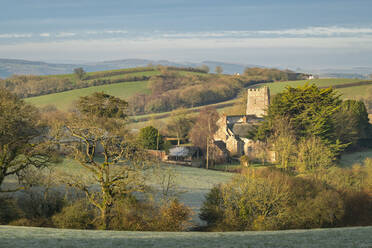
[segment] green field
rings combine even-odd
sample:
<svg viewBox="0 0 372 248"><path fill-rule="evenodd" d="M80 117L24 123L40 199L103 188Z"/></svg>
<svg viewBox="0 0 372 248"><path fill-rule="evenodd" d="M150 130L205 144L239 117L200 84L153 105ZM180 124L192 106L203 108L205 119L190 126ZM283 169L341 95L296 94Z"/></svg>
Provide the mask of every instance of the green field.
<svg viewBox="0 0 372 248"><path fill-rule="evenodd" d="M67 110L72 106L74 101L78 99L79 97L89 95L95 92L100 92L102 91L108 94L125 99L137 93L148 93L149 91L147 87L149 81L138 81L136 82L126 82L114 84L104 85L85 88L79 89L58 93L29 98L26 98L25 101L34 105L38 107L43 107L47 105L55 105L59 109L63 110Z"/></svg>
<svg viewBox="0 0 372 248"><path fill-rule="evenodd" d="M327 78L325 79L320 79L304 80L292 81L276 82L265 84L270 87L270 92L271 94L275 94L279 93L285 89L288 85L293 87L297 87L306 84L306 83L318 85L316 86L321 87L327 87L341 84L357 82L361 81L361 79L354 79L334 78Z"/></svg>
<svg viewBox="0 0 372 248"><path fill-rule="evenodd" d="M356 86L345 88L336 89L342 94L342 98L349 99L360 100L358 99L369 97L372 91L372 85L365 85L361 86Z"/></svg>
<svg viewBox="0 0 372 248"><path fill-rule="evenodd" d="M111 95L125 99L130 97L137 93L149 93L149 89L147 87L149 81L138 81L134 82L126 82L103 85L73 90L34 97L27 98L24 100L38 107L43 107L49 105L55 105L58 109L66 111L72 106L74 101L78 99L79 97L102 91ZM90 72L85 74L88 76L95 76L112 72L129 72L124 74L111 76L103 76L96 79L85 80L89 82L96 80L114 80L127 77L146 76L153 76L161 74L159 70L131 72L132 68L128 69L123 69L107 71ZM41 77L63 78L68 79L74 83L77 79L75 74L61 74L59 75L43 76ZM208 74L188 71L175 71L183 75L197 75L208 76Z"/></svg>
<svg viewBox="0 0 372 248"><path fill-rule="evenodd" d="M186 248L260 248L268 247L283 248L292 248L296 247L307 248L368 248L372 247L372 227L361 227L305 230L269 231L257 232L217 232L213 233L193 232L136 232L114 231L96 231L61 229L5 226L0 226L0 248L14 247L41 248L71 248L75 247L84 248L101 248L106 247L115 248L119 247L138 248L150 247L155 248L181 247Z"/></svg>

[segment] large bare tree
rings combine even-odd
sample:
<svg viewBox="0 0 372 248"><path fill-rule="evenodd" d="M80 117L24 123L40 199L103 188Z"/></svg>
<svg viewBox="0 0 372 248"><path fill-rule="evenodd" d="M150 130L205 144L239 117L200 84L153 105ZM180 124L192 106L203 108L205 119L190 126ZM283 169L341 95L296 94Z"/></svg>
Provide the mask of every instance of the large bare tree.
<svg viewBox="0 0 372 248"><path fill-rule="evenodd" d="M100 223L103 229L109 229L109 225L111 216L110 212L115 205L115 199L128 196L135 192L139 192L145 190L145 181L146 173L143 172L151 166L146 161L145 153L131 140L123 127L124 123L123 119L111 118L106 118L97 105L99 116L92 112L88 114L76 112L72 114L55 129L57 139L65 151L81 165L85 170L90 180L84 180L84 176L64 178L64 182L71 186L79 189L85 193L87 198L100 212ZM114 107L110 104L125 105L127 103L122 100L114 98L106 98L113 101L104 104L112 106L109 111L122 111L123 107L119 106ZM115 113L110 113L114 116L119 116Z"/></svg>
<svg viewBox="0 0 372 248"><path fill-rule="evenodd" d="M16 96L4 89L0 89L0 192L6 192L19 190L24 188L25 179L30 168L40 168L48 165L52 157L52 150L45 140L43 133L47 130L40 122L39 114L36 108L27 104ZM16 188L4 190L2 186L4 179L9 176L16 176L21 186Z"/></svg>

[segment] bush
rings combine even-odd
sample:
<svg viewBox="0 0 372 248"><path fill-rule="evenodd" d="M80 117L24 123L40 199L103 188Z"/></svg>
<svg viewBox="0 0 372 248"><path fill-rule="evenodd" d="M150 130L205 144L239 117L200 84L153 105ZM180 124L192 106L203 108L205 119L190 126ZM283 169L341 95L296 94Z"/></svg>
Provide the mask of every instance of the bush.
<svg viewBox="0 0 372 248"><path fill-rule="evenodd" d="M223 213L224 215L223 207L223 203L224 199L222 194L221 187L219 184L218 186L214 186L211 190L206 196L206 198L201 209L200 218L208 223L209 226L217 226L221 219L223 219Z"/></svg>
<svg viewBox="0 0 372 248"><path fill-rule="evenodd" d="M0 224L5 224L21 226L51 227L53 226L51 219L51 216L60 211L66 203L61 194L56 191L52 191L48 192L38 189L25 191L17 196L12 198L8 197L0 197Z"/></svg>
<svg viewBox="0 0 372 248"><path fill-rule="evenodd" d="M22 215L22 211L18 208L17 203L15 200L9 197L2 196L1 198L0 196L0 224L4 225L8 224L13 221L17 219Z"/></svg>
<svg viewBox="0 0 372 248"><path fill-rule="evenodd" d="M347 226L367 226L372 224L372 199L371 195L364 191L357 191L351 192L343 193L343 197L345 204L345 214L343 218L343 224Z"/></svg>
<svg viewBox="0 0 372 248"><path fill-rule="evenodd" d="M26 218L24 217L13 221L8 224L10 225L17 226L21 226L38 227L53 227L53 224L52 224L50 219L44 217L32 218Z"/></svg>
<svg viewBox="0 0 372 248"><path fill-rule="evenodd" d="M163 203L159 210L158 216L155 220L154 225L154 230L159 231L182 231L191 225L187 222L189 221L191 212L189 208L175 200L171 200L171 201Z"/></svg>
<svg viewBox="0 0 372 248"><path fill-rule="evenodd" d="M117 199L114 203L114 205L110 213L111 219L110 217L109 229L118 230L145 231L151 230L151 220L155 210L153 206L138 201L133 198L128 198L126 199Z"/></svg>
<svg viewBox="0 0 372 248"><path fill-rule="evenodd" d="M110 229L117 230L146 231L183 231L189 226L188 222L191 212L187 207L175 200L168 202L164 202L160 205L152 201L147 202L135 200L133 197L129 199L125 199L117 200L114 207L111 212Z"/></svg>
<svg viewBox="0 0 372 248"><path fill-rule="evenodd" d="M55 227L61 228L80 229L93 229L93 223L95 215L95 212L89 204L84 200L80 200L75 202L68 206L64 207L60 213L55 214L52 218L53 223Z"/></svg>
<svg viewBox="0 0 372 248"><path fill-rule="evenodd" d="M66 202L61 193L57 191L44 191L44 190L35 188L35 189L26 191L15 200L16 204L14 208L17 213L17 219L14 219L8 224L13 225L35 226L39 227L52 227L53 225L51 219L53 215L61 211L64 206L65 206Z"/></svg>
<svg viewBox="0 0 372 248"><path fill-rule="evenodd" d="M292 176L273 169L247 169L244 174L237 177L230 183L213 188L206 199L201 210L200 218L208 223L208 230L225 231L264 230L276 230L294 228L303 228L326 227L336 226L340 224L344 215L344 205L341 197L339 193L333 189L329 189L324 185L318 182Z"/></svg>

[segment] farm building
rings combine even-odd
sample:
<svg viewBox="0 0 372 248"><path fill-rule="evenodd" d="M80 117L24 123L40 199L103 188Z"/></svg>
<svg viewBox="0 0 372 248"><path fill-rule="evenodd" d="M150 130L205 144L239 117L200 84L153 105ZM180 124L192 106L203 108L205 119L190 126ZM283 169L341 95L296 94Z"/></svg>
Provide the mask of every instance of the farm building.
<svg viewBox="0 0 372 248"><path fill-rule="evenodd" d="M202 154L200 148L193 146L178 146L171 148L167 157L166 158L166 162L169 163L179 164L192 166L196 167L200 167L202 163Z"/></svg>

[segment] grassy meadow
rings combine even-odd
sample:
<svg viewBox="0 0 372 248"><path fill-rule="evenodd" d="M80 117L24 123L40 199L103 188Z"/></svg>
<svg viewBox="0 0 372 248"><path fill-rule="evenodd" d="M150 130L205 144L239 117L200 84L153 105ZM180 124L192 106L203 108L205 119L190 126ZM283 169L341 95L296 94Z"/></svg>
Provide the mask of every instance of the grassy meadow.
<svg viewBox="0 0 372 248"><path fill-rule="evenodd" d="M43 107L49 105L55 105L58 109L63 110L68 110L79 97L89 95L95 92L104 92L111 95L121 98L126 99L133 95L137 93L145 93L149 92L148 87L147 89L148 81L137 81L135 82L126 82L114 84L104 85L85 88L62 92L35 97L30 98L26 98L25 101L34 105L38 107Z"/></svg>
<svg viewBox="0 0 372 248"><path fill-rule="evenodd" d="M48 105L53 105L59 109L64 111L68 110L79 97L89 95L95 92L100 92L102 91L108 94L124 99L126 99L138 93L149 93L149 89L147 87L149 81L137 81L133 82L125 82L103 85L71 90L62 92L27 98L24 100L38 107L44 107ZM115 80L127 77L155 76L161 73L159 70L143 71L132 72L133 68L122 69L106 71L90 72L86 73L85 77L96 77L98 78L86 80L88 82L96 80ZM48 78L48 77L55 78L68 79L72 82L76 82L77 78L75 74L63 74L59 75L41 76ZM175 71L182 75L188 75L192 74L195 75L208 76L208 74L196 72L184 71ZM106 76L105 74L114 73L123 73L124 74L110 76Z"/></svg>
<svg viewBox="0 0 372 248"><path fill-rule="evenodd" d="M336 89L342 94L342 98L358 100L362 98L366 98L370 93L372 90L372 85L364 85L360 86L356 86L344 88Z"/></svg>
<svg viewBox="0 0 372 248"><path fill-rule="evenodd" d="M307 83L316 85L319 87L328 87L337 85L341 84L352 83L362 81L361 79L355 79L335 78L325 78L323 79L302 80L295 81L291 81L275 82L266 84L270 89L270 93L274 95L281 92L282 91L288 86L296 87L304 85Z"/></svg>
<svg viewBox="0 0 372 248"><path fill-rule="evenodd" d="M108 247L112 248L121 247L135 247L142 248L146 247L159 248L169 247L198 248L208 247L225 248L231 247L238 248L261 248L265 247L288 248L296 247L307 248L353 248L368 248L372 247L372 227L333 228L329 229L295 230L278 231L224 232L205 233L199 232L139 232L117 231L96 231L44 228L26 227L0 226L0 247L26 247L30 248L47 247L59 248L66 247L72 248L76 247L83 248L97 248Z"/></svg>

